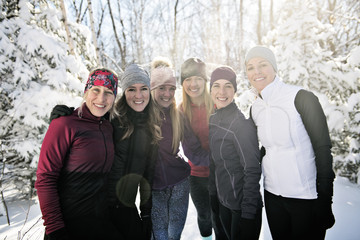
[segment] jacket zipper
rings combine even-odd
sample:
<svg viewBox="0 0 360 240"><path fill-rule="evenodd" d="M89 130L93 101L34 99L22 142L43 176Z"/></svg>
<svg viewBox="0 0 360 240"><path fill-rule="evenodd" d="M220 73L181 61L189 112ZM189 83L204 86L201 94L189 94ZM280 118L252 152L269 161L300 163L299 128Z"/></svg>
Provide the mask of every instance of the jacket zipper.
<svg viewBox="0 0 360 240"><path fill-rule="evenodd" d="M104 169L106 165L107 161L107 148L105 136L103 132L101 127L103 122L102 119L99 123L99 129L103 137L104 144L105 148L105 160L101 170L102 174L104 171Z"/></svg>

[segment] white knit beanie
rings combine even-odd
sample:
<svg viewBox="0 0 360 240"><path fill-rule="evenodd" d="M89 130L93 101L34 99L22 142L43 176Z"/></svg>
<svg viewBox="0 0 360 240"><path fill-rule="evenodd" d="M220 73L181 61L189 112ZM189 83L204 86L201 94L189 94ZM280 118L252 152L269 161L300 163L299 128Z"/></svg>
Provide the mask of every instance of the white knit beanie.
<svg viewBox="0 0 360 240"><path fill-rule="evenodd" d="M248 51L248 52L245 59L245 65L247 65L248 61L252 59L252 58L259 57L266 59L272 66L276 73L277 71L277 65L275 56L272 50L264 46L256 46L252 48Z"/></svg>
<svg viewBox="0 0 360 240"><path fill-rule="evenodd" d="M159 57L153 60L151 64L151 90L155 89L160 86L163 85L167 85L174 86L176 89L176 80L175 75L170 62L167 58Z"/></svg>

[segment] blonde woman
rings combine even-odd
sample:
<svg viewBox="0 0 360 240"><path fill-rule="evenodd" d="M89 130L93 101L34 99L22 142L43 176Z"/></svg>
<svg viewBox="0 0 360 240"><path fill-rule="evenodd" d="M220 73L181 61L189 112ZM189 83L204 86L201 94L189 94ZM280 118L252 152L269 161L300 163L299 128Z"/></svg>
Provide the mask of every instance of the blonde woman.
<svg viewBox="0 0 360 240"><path fill-rule="evenodd" d="M158 158L156 165L153 183L152 200L153 203L152 208L153 237L157 240L180 239L181 235L186 219L188 207L189 195L189 184L190 166L179 154L179 147L181 142L185 154L194 164L202 166L208 166L209 162L209 157L208 152L202 149L199 141L193 133L189 123L177 109L175 100L176 80L169 63L163 60L158 60L152 62L151 83L151 87L152 95L161 112L162 118L161 130L162 134L162 138L159 142Z"/></svg>
<svg viewBox="0 0 360 240"><path fill-rule="evenodd" d="M207 87L207 82L208 78L206 72L206 65L200 58L188 58L181 66L181 81L183 97L183 101L180 105L181 110L189 121L193 131L200 141L203 148L209 151L209 118L214 110L213 103ZM209 180L209 167L205 166L197 166L192 163L192 159L189 159L189 163L191 167L190 184L190 194L195 207L197 211L197 220L200 233L203 239L212 239L212 228L214 228L215 235L217 240L223 240L227 239L218 215L218 203L216 195L210 196L208 188Z"/></svg>
<svg viewBox="0 0 360 240"><path fill-rule="evenodd" d="M117 91L118 80L116 74L107 69L99 68L90 73L84 92L84 103L70 115L54 119L50 124L42 144L37 172L37 179L35 183L45 226L45 239L121 239L119 234L107 219L106 188L105 184L114 159L113 130L111 123L103 116L112 111Z"/></svg>

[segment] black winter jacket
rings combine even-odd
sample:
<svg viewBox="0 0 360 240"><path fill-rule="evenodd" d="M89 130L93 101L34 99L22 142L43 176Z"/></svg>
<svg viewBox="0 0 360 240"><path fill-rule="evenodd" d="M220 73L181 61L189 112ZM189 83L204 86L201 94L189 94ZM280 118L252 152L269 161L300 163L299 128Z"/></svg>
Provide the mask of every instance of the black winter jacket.
<svg viewBox="0 0 360 240"><path fill-rule="evenodd" d="M126 129L120 127L118 120L114 119L112 122L114 130L115 159L109 177L109 187L108 192L109 206L113 207L120 204L127 207L131 207L135 208L135 201L138 190L138 186L140 186L140 204L141 216L150 215L151 211L151 187L153 179L156 156L157 156L157 146L151 144L152 138L151 134L147 126L148 114L146 109L142 112L136 112L130 108L128 108L128 116L134 125L134 130L130 137L123 140L120 140L124 134Z"/></svg>
<svg viewBox="0 0 360 240"><path fill-rule="evenodd" d="M211 153L210 174L210 179L209 190L211 195L216 193L221 204L230 209L241 211L242 218L253 219L258 209L262 207L262 203L259 183L261 175L260 158L260 153L255 125L252 120L246 119L234 102L225 107L218 110L210 117L209 126L209 144Z"/></svg>

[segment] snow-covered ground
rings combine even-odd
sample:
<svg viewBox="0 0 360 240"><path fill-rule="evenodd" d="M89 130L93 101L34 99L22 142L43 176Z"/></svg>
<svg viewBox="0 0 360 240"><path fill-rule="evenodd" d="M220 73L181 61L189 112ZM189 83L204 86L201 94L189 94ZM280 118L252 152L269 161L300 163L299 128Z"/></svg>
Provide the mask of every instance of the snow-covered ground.
<svg viewBox="0 0 360 240"><path fill-rule="evenodd" d="M347 179L341 177L337 177L334 186L334 199L333 210L336 218L336 222L332 229L327 231L326 240L360 240L360 185L351 184ZM38 240L43 239L44 228L42 224L41 214L37 200L36 198L30 202L28 201L17 201L8 204L11 225L9 226L2 210L1 214L4 216L0 216L0 240L17 240L24 239ZM201 240L201 238L197 226L196 215L196 211L191 201L190 202L187 219L181 240ZM263 225L260 240L270 240L271 236L267 224L265 213L263 210Z"/></svg>

